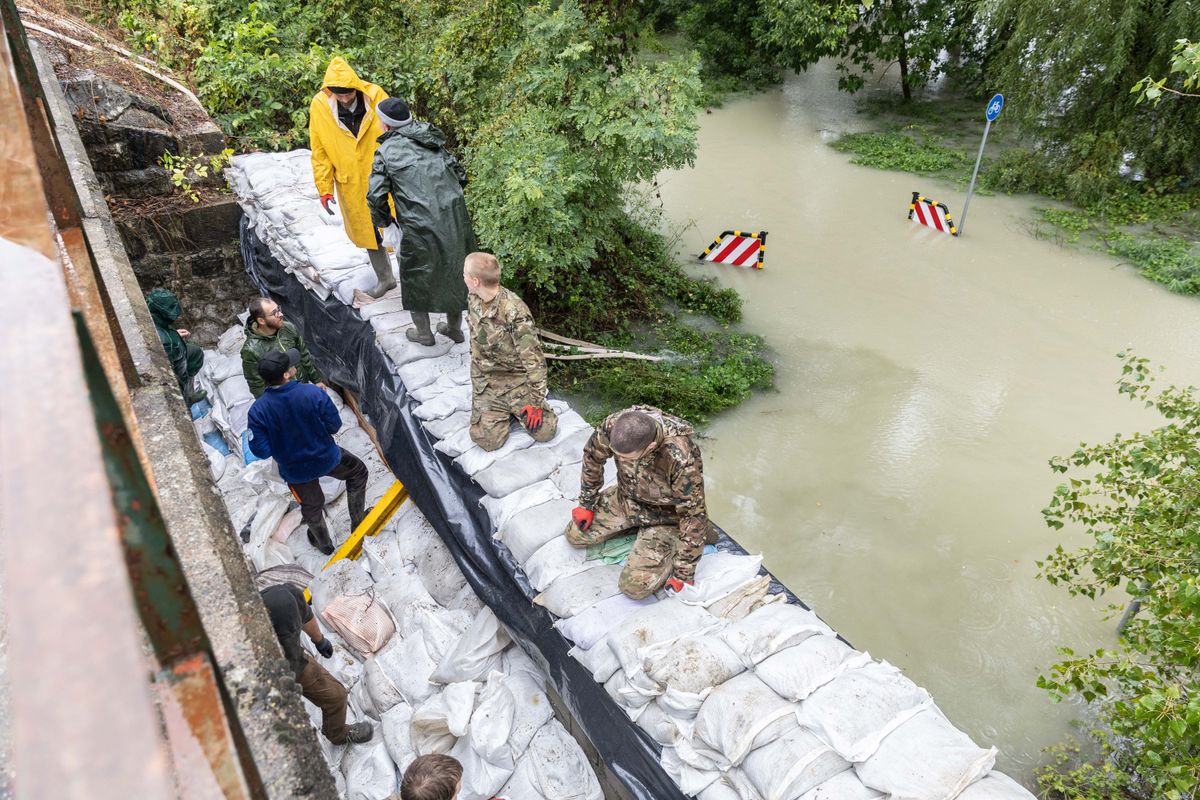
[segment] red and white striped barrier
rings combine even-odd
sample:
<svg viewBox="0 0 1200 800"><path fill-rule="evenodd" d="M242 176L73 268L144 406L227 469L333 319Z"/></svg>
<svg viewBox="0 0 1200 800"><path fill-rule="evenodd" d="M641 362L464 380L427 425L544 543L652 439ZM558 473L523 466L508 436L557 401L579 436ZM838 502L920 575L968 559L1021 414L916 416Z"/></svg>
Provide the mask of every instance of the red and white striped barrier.
<svg viewBox="0 0 1200 800"><path fill-rule="evenodd" d="M908 218L920 224L951 235L957 236L957 230L946 205L925 198L917 192L913 192Z"/></svg>
<svg viewBox="0 0 1200 800"><path fill-rule="evenodd" d="M748 232L728 230L721 233L705 251L699 255L697 259L716 263L729 264L760 269L764 268L766 231Z"/></svg>

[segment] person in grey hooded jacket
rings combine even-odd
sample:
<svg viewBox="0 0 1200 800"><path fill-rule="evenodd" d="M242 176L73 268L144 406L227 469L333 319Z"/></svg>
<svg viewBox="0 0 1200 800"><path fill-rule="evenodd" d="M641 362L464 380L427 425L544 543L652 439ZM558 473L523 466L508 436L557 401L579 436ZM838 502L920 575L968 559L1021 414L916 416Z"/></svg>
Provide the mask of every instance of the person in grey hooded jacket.
<svg viewBox="0 0 1200 800"><path fill-rule="evenodd" d="M465 257L477 247L463 192L467 175L455 157L444 148L445 135L430 123L414 121L406 103L394 98L381 102L376 110L385 131L379 138L369 181L367 199L375 226L384 229L395 221L403 233L398 256L403 309L411 311L415 327L405 333L410 340L426 346L434 345L429 313L447 313L447 321L437 325L437 331L456 342L463 342L462 315L467 306L467 292L460 274ZM393 220L388 201L390 195L397 214Z"/></svg>

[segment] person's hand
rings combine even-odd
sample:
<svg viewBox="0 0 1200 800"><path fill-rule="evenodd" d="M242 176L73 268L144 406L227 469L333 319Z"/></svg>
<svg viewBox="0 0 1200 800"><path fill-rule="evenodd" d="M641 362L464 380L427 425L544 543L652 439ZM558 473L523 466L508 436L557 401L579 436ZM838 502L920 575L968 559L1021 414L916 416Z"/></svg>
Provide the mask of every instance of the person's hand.
<svg viewBox="0 0 1200 800"><path fill-rule="evenodd" d="M176 329L176 331L180 336L185 338L190 337L190 330L184 328Z"/></svg>
<svg viewBox="0 0 1200 800"><path fill-rule="evenodd" d="M685 586L689 586L694 585L692 580L683 581L675 576L670 576L665 583L666 587L675 593L681 592Z"/></svg>
<svg viewBox="0 0 1200 800"><path fill-rule="evenodd" d="M333 657L334 649L332 642L327 638L323 637L320 641L315 642L315 647L320 655L325 658Z"/></svg>
<svg viewBox="0 0 1200 800"><path fill-rule="evenodd" d="M320 201L323 208L329 215L333 215L334 213L329 207L330 204L336 205L336 201L333 194L324 194L320 196Z"/></svg>
<svg viewBox="0 0 1200 800"><path fill-rule="evenodd" d="M322 382L316 382L315 386L323 390L327 390L328 388L326 384Z"/></svg>
<svg viewBox="0 0 1200 800"><path fill-rule="evenodd" d="M526 405L519 413L525 418L523 422L526 428L531 432L536 431L540 428L543 420L543 409L540 407L535 407L531 405Z"/></svg>
<svg viewBox="0 0 1200 800"><path fill-rule="evenodd" d="M593 523L595 512L581 507L575 507L572 512L572 519L575 525L582 531L587 531Z"/></svg>

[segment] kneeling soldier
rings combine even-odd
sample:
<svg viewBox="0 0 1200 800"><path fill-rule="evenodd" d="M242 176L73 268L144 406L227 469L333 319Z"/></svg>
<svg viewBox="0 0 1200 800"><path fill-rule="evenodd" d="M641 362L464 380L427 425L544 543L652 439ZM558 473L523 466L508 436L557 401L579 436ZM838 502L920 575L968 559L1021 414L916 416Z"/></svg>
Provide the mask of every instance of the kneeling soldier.
<svg viewBox="0 0 1200 800"><path fill-rule="evenodd" d="M584 449L579 503L564 533L573 546L583 547L636 531L637 537L619 579L619 590L634 599L642 599L666 585L675 591L692 582L705 543L717 540L706 511L701 454L690 423L651 406L640 405L608 416L593 434ZM617 485L601 492L605 462L615 456L618 476Z"/></svg>
<svg viewBox="0 0 1200 800"><path fill-rule="evenodd" d="M547 367L528 307L518 296L500 285L500 265L493 255L476 251L465 258L463 276L468 292L468 318L471 346L471 371L473 394L470 434L472 440L486 451L496 450L506 442L509 434L510 418L516 416L536 441L545 442L553 438L557 428L557 416L546 404L547 384Z"/></svg>

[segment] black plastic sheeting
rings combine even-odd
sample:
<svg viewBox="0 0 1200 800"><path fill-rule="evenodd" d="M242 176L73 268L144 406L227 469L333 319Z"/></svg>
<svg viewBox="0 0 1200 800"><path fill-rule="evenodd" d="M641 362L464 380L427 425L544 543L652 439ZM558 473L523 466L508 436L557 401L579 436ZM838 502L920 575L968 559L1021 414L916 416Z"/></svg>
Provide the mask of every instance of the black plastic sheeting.
<svg viewBox="0 0 1200 800"><path fill-rule="evenodd" d="M435 440L411 413L416 404L391 370L389 360L377 345L373 326L333 296L324 301L287 273L242 217L241 248L249 278L259 290L279 303L301 331L322 372L337 384L353 391L375 428L389 464L448 548L479 598L489 606L524 650L545 670L571 714L607 766L637 800L682 800L686 798L659 764L660 746L635 725L586 669L567 654L571 646L552 626L555 617L530 601L535 594L508 549L491 538L492 522L478 502L485 492L433 446ZM746 552L723 532L717 549L742 553ZM770 590L786 594L790 602L803 603L773 578Z"/></svg>

